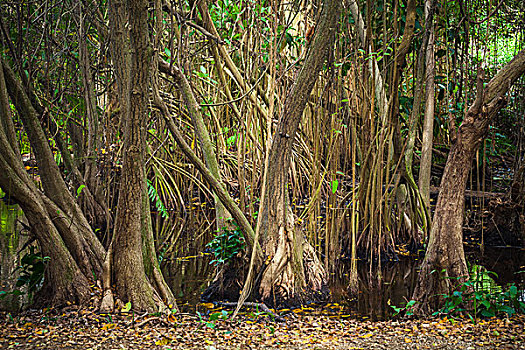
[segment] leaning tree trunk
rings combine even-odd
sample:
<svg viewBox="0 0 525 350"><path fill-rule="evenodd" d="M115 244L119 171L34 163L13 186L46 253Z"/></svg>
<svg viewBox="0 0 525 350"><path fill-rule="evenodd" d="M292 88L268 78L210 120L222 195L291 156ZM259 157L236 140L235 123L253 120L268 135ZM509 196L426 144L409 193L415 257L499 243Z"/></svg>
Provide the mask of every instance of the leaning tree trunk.
<svg viewBox="0 0 525 350"><path fill-rule="evenodd" d="M74 302L84 303L90 299L90 287L91 267L85 250L79 245L81 236L71 231L62 230L62 234L69 242L64 242L57 225L65 219L69 222L68 227L74 227L55 204L53 213L48 212L44 200L53 203L37 187L24 168L16 141L13 137L14 131L10 113L6 85L4 81L3 70L0 66L0 150L0 186L5 193L19 204L27 218L31 229L31 233L36 239L40 246L42 255L50 258L45 270L44 286L39 296L43 298L39 302L48 302L56 306ZM84 264L83 272L67 248L80 248L76 251Z"/></svg>
<svg viewBox="0 0 525 350"><path fill-rule="evenodd" d="M262 300L272 304L296 304L308 300L324 299L327 295L327 276L313 248L304 238L303 232L296 231L294 218L289 203L287 187L292 151L295 135L307 101L334 41L336 30L338 23L341 4L339 0L326 0L324 4L314 37L302 68L286 98L277 131L274 135L270 150L266 181L265 203L262 210L260 227L263 249L269 261L262 274L259 291Z"/></svg>
<svg viewBox="0 0 525 350"><path fill-rule="evenodd" d="M101 277L102 271L102 264L105 254L105 250L91 228L82 211L71 194L61 174L43 129L40 123L38 115L27 94L9 66L4 60L0 60L2 66L8 93L22 120L37 161L40 177L45 194L44 201L47 210L56 213L59 209L62 218L67 218L68 224L61 226L60 232L70 251L81 267L86 276L96 275Z"/></svg>
<svg viewBox="0 0 525 350"><path fill-rule="evenodd" d="M51 258L45 272L44 288L39 295L55 305L63 305L69 302L86 302L90 295L90 284L94 283L93 276L101 277L104 249L94 234L62 178L35 110L29 98L7 63L0 59L1 68L0 75L0 91L2 107L0 112L2 151L3 158L0 167L2 177L0 185L8 195L19 203L29 222L33 234L39 244L42 254ZM45 192L39 190L27 173L21 161L17 141L8 135L14 135L13 123L9 121L9 97L22 120L39 166L39 174Z"/></svg>
<svg viewBox="0 0 525 350"><path fill-rule="evenodd" d="M39 244L42 256L50 257L44 272L44 284L38 294L37 305L65 306L69 303L76 303L83 304L89 301L91 294L90 286L94 281L83 273L69 251L54 223L54 219L48 213L35 185L26 173L27 178L21 179L5 160L4 155L0 155L0 185L10 197L16 199L28 220L32 235L36 238ZM19 168L23 170L21 162Z"/></svg>
<svg viewBox="0 0 525 350"><path fill-rule="evenodd" d="M505 65L483 89L483 73L480 69L478 74L477 93L476 100L466 113L448 157L441 183L441 188L435 210L433 224L431 230L428 248L420 271L418 284L414 292L413 298L419 302L420 312L427 312L439 305L439 300L431 300L432 295L449 294L457 284L468 278L468 272L462 243L462 231L464 214L465 192L469 172L476 150L485 137L488 130L488 125L505 103L505 95L512 85L525 71L525 50L521 50L507 65Z"/></svg>

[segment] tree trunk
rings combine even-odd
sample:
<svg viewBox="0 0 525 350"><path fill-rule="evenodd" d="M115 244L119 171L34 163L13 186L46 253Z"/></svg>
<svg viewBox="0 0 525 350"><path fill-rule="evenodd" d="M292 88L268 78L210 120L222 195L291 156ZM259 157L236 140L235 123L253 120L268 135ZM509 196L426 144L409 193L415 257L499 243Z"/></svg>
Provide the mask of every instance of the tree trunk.
<svg viewBox="0 0 525 350"><path fill-rule="evenodd" d="M114 27L115 35L113 39L112 52L119 91L120 104L123 112L124 130L123 164L114 234L106 263L106 272L115 286L118 297L124 302L130 302L135 311L157 311L162 304L171 305L176 302L160 271L154 250L149 203L146 187L145 163L146 145L146 130L149 100L148 96L153 53L148 34L148 2L144 0L130 0L123 4L120 0L110 3L110 14ZM104 299L102 308L111 310L113 306ZM105 284L106 294L111 285ZM129 19L129 36L126 24Z"/></svg>
<svg viewBox="0 0 525 350"><path fill-rule="evenodd" d="M457 138L450 151L442 178L441 187L437 202L427 251L420 271L418 284L414 292L413 298L419 302L420 312L427 312L439 305L439 300L431 300L431 296L442 294L449 294L457 284L468 279L468 272L464 252L462 238L462 231L464 215L465 191L469 172L476 150L485 137L490 122L506 102L504 96L513 84L525 71L525 50L521 50L507 65L505 65L483 89L483 73L480 69L478 74L477 93L476 99L467 112L457 134Z"/></svg>
<svg viewBox="0 0 525 350"><path fill-rule="evenodd" d="M13 124L6 119L10 117L3 106L0 116L2 123L1 137L3 153L3 160L1 166L3 177L1 188L19 203L27 218L43 253L49 255L51 260L46 271L45 288L53 292L52 302L59 305L68 302L86 302L90 292L89 285L94 276L100 277L102 273L102 263L105 252L67 188L52 154L47 139L39 122L36 112L21 85L6 62L2 60L0 92L3 105L8 99L8 92L23 122L36 156L39 167L39 172L45 192L41 192L29 177L21 160L17 145L12 145L8 135L14 133ZM66 280L62 276L69 276ZM71 290L78 287L78 291Z"/></svg>
<svg viewBox="0 0 525 350"><path fill-rule="evenodd" d="M78 257L86 253L92 257L84 272L88 275L100 276L102 271L102 264L105 253L103 246L94 234L82 211L69 191L63 179L37 115L36 111L27 95L11 69L6 62L2 60L3 71L8 92L22 120L38 164L40 177L45 195L70 221L65 230L60 232L66 241L76 241L80 244L76 248L69 246L72 254L79 253ZM78 235L78 237L64 237L69 235Z"/></svg>
<svg viewBox="0 0 525 350"><path fill-rule="evenodd" d="M426 26L430 30L426 52L426 86L425 111L422 140L421 155L419 177L419 182L418 182L420 193L427 211L430 212L430 186L432 158L433 134L433 130L435 103L435 83L434 85L435 69L434 42L434 29L433 18L430 14L435 5L433 0L425 0L425 7Z"/></svg>
<svg viewBox="0 0 525 350"><path fill-rule="evenodd" d="M327 297L327 276L313 248L304 238L304 233L295 229L295 221L289 203L287 187L293 145L298 127L307 101L324 63L333 44L340 14L341 3L336 0L326 0L324 4L311 46L308 52L303 66L286 98L277 131L274 135L270 150L266 181L265 203L259 217L263 249L269 263L264 267L259 288L259 292L262 300L276 306L283 304L296 304L309 300L321 300Z"/></svg>
<svg viewBox="0 0 525 350"><path fill-rule="evenodd" d="M66 244L60 234L55 219L51 217L46 209L43 198L51 202L36 186L25 170L17 147L12 146L8 135L14 131L9 128L13 125L6 120L10 116L5 104L8 100L4 82L3 69L0 69L0 101L2 105L0 109L0 157L0 186L8 196L18 202L28 219L32 234L37 240L40 246L42 255L50 258L45 271L44 287L39 295L43 298L38 301L50 301L52 305L64 305L68 302L75 302L84 303L89 300L90 292L91 273L94 266L90 266L91 260L86 255L87 246L79 247L82 241L82 236L74 232L74 225L69 224L73 229L68 231L62 231L63 236L70 240L69 245L74 251L84 264L82 271L71 255ZM56 204L54 210L54 215L64 217Z"/></svg>

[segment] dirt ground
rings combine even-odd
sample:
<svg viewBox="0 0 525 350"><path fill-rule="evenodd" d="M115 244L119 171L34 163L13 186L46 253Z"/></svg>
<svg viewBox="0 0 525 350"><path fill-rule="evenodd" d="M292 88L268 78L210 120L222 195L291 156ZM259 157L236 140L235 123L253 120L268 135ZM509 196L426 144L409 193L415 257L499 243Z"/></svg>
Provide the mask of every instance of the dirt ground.
<svg viewBox="0 0 525 350"><path fill-rule="evenodd" d="M242 315L235 319L220 319L227 314L216 313L213 317L190 314L173 314L168 316L123 314L102 315L86 309L71 308L67 310L35 310L16 315L0 313L0 349L195 349L204 350L227 349L525 349L524 316L520 315L509 318L495 318L480 320L475 324L467 319L459 320L440 318L421 320L411 320L405 319L377 322L340 317L288 313L282 322L273 321L268 315L253 312Z"/></svg>

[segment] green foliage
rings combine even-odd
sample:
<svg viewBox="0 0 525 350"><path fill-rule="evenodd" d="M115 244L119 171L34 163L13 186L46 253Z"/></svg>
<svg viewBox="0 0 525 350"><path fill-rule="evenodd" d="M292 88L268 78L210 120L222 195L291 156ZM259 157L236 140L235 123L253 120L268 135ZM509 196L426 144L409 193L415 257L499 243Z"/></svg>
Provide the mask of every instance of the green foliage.
<svg viewBox="0 0 525 350"><path fill-rule="evenodd" d="M8 295L20 295L24 294L23 288L25 288L25 292L27 292L30 302L31 301L35 293L41 286L44 279L45 265L49 261L49 257L44 257L36 250L34 246L31 246L26 254L21 258L21 264L17 269L21 270L20 275L15 286L19 288L12 291L0 291L0 298L3 298Z"/></svg>
<svg viewBox="0 0 525 350"><path fill-rule="evenodd" d="M121 312L126 313L130 311L132 307L131 301L130 303L129 300L121 310Z"/></svg>
<svg viewBox="0 0 525 350"><path fill-rule="evenodd" d="M390 305L390 306L394 311L393 316L396 316L400 314L403 314L407 316L412 316L414 313L414 309L416 302L415 300L410 300L402 307L398 307L394 305Z"/></svg>
<svg viewBox="0 0 525 350"><path fill-rule="evenodd" d="M229 312L225 310L221 310L220 312L215 312L210 315L208 319L206 321L201 313L197 311L197 314L199 318L199 322L209 328L213 329L216 327L216 323L214 323L218 320L225 320L227 319L230 312Z"/></svg>
<svg viewBox="0 0 525 350"><path fill-rule="evenodd" d="M258 305L256 305L255 308L256 309L251 311L246 315L256 321L261 317L268 317L273 321L275 321L275 315L271 313L268 313L264 311L260 311ZM273 332L275 330L274 328Z"/></svg>
<svg viewBox="0 0 525 350"><path fill-rule="evenodd" d="M80 197L81 194L83 190L86 186L83 184L81 185L77 188L77 194L76 196L77 198Z"/></svg>
<svg viewBox="0 0 525 350"><path fill-rule="evenodd" d="M245 245L245 241L241 231L237 223L232 219L228 220L235 229L231 230L224 226L221 231L214 237L212 241L206 245L214 256L214 259L209 263L217 266L226 262L231 259L244 249Z"/></svg>
<svg viewBox="0 0 525 350"><path fill-rule="evenodd" d="M339 180L333 180L332 183L332 192L334 195L337 191L339 182L337 181Z"/></svg>
<svg viewBox="0 0 525 350"><path fill-rule="evenodd" d="M154 204L158 212L160 212L161 216L166 219L169 217L168 212L165 206L156 189L153 185L149 179L147 179L147 186L148 194L150 199Z"/></svg>
<svg viewBox="0 0 525 350"><path fill-rule="evenodd" d="M456 316L462 314L466 314L474 323L476 318L481 317L492 317L500 315L505 315L510 316L517 313L525 313L525 302L519 300L518 295L518 289L514 284L510 284L504 289L497 285L491 276L498 277L494 272L488 271L482 266L474 265L471 269L471 274L470 279L460 284L457 290L453 291L451 295L441 294L445 305L439 310L432 315L439 315Z"/></svg>

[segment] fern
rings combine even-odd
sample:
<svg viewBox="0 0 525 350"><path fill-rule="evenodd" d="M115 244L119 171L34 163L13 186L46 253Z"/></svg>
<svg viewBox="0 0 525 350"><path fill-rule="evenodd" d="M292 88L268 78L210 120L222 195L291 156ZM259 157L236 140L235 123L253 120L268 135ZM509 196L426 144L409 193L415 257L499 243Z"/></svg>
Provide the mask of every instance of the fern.
<svg viewBox="0 0 525 350"><path fill-rule="evenodd" d="M158 212L160 212L162 217L166 219L169 217L167 210L160 197L156 189L153 185L149 179L147 179L147 186L148 194L150 199L154 204Z"/></svg>

